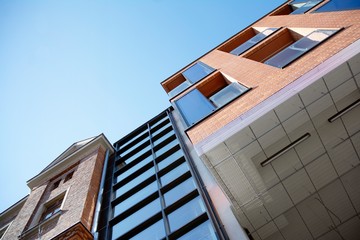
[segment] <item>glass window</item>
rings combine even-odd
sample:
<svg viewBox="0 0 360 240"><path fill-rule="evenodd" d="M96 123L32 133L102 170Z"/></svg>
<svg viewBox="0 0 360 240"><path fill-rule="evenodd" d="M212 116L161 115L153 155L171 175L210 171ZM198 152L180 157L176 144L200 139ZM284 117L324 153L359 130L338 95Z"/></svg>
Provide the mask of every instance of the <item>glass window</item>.
<svg viewBox="0 0 360 240"><path fill-rule="evenodd" d="M162 186L164 186L171 182L189 170L189 169L186 162L184 162L160 178Z"/></svg>
<svg viewBox="0 0 360 240"><path fill-rule="evenodd" d="M128 164L133 161L139 157L143 154L151 149L151 147L152 146L148 145L147 146L140 150L134 154L128 157L125 161L126 164Z"/></svg>
<svg viewBox="0 0 360 240"><path fill-rule="evenodd" d="M156 122L151 125L151 129L155 128L155 127L164 122L168 120L168 117L166 116L162 118L157 120Z"/></svg>
<svg viewBox="0 0 360 240"><path fill-rule="evenodd" d="M185 70L182 74L189 82L193 84L197 82L208 75L214 71L214 69L201 62L197 62L192 66Z"/></svg>
<svg viewBox="0 0 360 240"><path fill-rule="evenodd" d="M183 153L181 149L178 150L170 155L170 156L167 157L163 160L157 164L160 171L161 170L163 169L178 159L183 156Z"/></svg>
<svg viewBox="0 0 360 240"><path fill-rule="evenodd" d="M60 212L62 203L64 198L64 196L63 196L45 205L45 209L42 214L40 218L39 222L42 222L50 218L56 214L56 213Z"/></svg>
<svg viewBox="0 0 360 240"><path fill-rule="evenodd" d="M196 187L193 179L191 178L190 178L186 180L173 188L164 194L164 198L166 206L168 206L172 204L184 196L193 191Z"/></svg>
<svg viewBox="0 0 360 240"><path fill-rule="evenodd" d="M221 90L209 98L211 102L219 108L220 107L221 107L227 103L241 95L249 89L238 83L234 82L225 87Z"/></svg>
<svg viewBox="0 0 360 240"><path fill-rule="evenodd" d="M153 201L137 211L112 227L112 239L115 239L120 236L124 234L130 230L146 220L157 213L161 211L161 206L159 198Z"/></svg>
<svg viewBox="0 0 360 240"><path fill-rule="evenodd" d="M148 135L148 128L145 126L144 128L140 130L141 131L129 137L127 137L127 140L118 141L116 144L117 144L117 149L123 148L132 143L137 140L136 139L140 138L144 135Z"/></svg>
<svg viewBox="0 0 360 240"><path fill-rule="evenodd" d="M182 240L191 240L195 239L208 240L217 240L216 234L210 222L208 221L206 221L179 238L177 239Z"/></svg>
<svg viewBox="0 0 360 240"><path fill-rule="evenodd" d="M153 144L156 145L162 142L166 139L175 134L173 130L170 131L159 138L155 140L154 140Z"/></svg>
<svg viewBox="0 0 360 240"><path fill-rule="evenodd" d="M115 193L116 197L118 197L125 193L126 192L133 188L139 184L144 181L151 176L155 174L155 168L153 167L143 173L138 176L134 179L122 186L118 189L117 189Z"/></svg>
<svg viewBox="0 0 360 240"><path fill-rule="evenodd" d="M178 144L178 143L177 139L172 140L170 143L169 143L161 148L157 150L156 151L156 157L160 156L161 155L170 149Z"/></svg>
<svg viewBox="0 0 360 240"><path fill-rule="evenodd" d="M317 30L302 38L283 50L278 53L266 61L265 60L265 64L280 68L284 67L305 53L310 50L323 41L338 31L336 30Z"/></svg>
<svg viewBox="0 0 360 240"><path fill-rule="evenodd" d="M190 126L207 116L215 110L215 106L204 96L203 96L199 90L195 89L194 89L176 101L175 103L178 108L179 109L182 116L187 125Z"/></svg>
<svg viewBox="0 0 360 240"><path fill-rule="evenodd" d="M305 2L298 8L290 14L302 14L306 12L324 0L310 0L312 1L307 1Z"/></svg>
<svg viewBox="0 0 360 240"><path fill-rule="evenodd" d="M149 141L149 139L150 138L146 137L145 138L141 140L137 143L132 146L131 147L120 154L121 157L125 156L127 154L138 147L142 144L146 142L147 141Z"/></svg>
<svg viewBox="0 0 360 240"><path fill-rule="evenodd" d="M203 213L205 212L205 207L200 197L196 197L198 198L193 199L173 212L168 215L168 217L170 228L172 232L178 229L192 220L199 216Z"/></svg>
<svg viewBox="0 0 360 240"><path fill-rule="evenodd" d="M152 225L130 239L131 240L159 240L165 237L165 231L164 222L162 218L161 220Z"/></svg>
<svg viewBox="0 0 360 240"><path fill-rule="evenodd" d="M237 56L243 53L252 47L265 38L272 33L278 29L276 28L268 28L263 31L264 32L259 33L250 39L233 50L230 53Z"/></svg>
<svg viewBox="0 0 360 240"><path fill-rule="evenodd" d="M154 182L153 182L141 189L115 206L114 211L114 216L116 216L120 214L136 204L147 197L148 196L158 190L158 185L156 181Z"/></svg>
<svg viewBox="0 0 360 240"><path fill-rule="evenodd" d="M153 160L152 155L148 156L142 160L138 163L124 172L117 176L117 182L119 182L121 181L132 174L133 173L141 168Z"/></svg>
<svg viewBox="0 0 360 240"><path fill-rule="evenodd" d="M324 12L339 11L352 10L359 9L360 7L360 1L356 0L330 0L329 2L325 4L314 12Z"/></svg>
<svg viewBox="0 0 360 240"><path fill-rule="evenodd" d="M158 129L153 132L152 133L153 136L159 133L170 126L172 126L170 122L166 123L165 125Z"/></svg>
<svg viewBox="0 0 360 240"><path fill-rule="evenodd" d="M187 81L186 81L182 83L168 93L168 95L170 98L175 96L181 92L186 89L190 86L192 85Z"/></svg>

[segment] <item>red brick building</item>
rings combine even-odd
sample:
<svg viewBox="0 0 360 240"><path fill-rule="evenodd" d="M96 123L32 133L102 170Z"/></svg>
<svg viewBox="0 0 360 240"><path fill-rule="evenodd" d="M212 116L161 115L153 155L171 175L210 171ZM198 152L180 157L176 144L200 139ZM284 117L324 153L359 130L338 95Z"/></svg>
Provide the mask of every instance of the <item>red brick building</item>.
<svg viewBox="0 0 360 240"><path fill-rule="evenodd" d="M107 153L113 153L113 148L103 134L98 136L78 142L72 145L41 172L27 182L31 191L29 195L5 211L0 216L0 226L3 232L1 239L93 239L92 230L93 222L99 189L103 165Z"/></svg>

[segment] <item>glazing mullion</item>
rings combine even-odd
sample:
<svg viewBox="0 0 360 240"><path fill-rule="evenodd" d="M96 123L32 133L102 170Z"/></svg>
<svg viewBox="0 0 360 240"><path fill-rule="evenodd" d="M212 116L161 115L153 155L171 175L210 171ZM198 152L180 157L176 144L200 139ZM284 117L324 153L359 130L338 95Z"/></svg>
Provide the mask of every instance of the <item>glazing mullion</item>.
<svg viewBox="0 0 360 240"><path fill-rule="evenodd" d="M160 190L161 188L160 178L158 175L159 169L157 165L155 160L156 156L155 154L153 141L152 137L152 133L151 133L149 124L148 123L149 135L151 148L153 159L153 164L154 162L156 180L158 185L158 192L161 205L161 210L165 227L166 237L166 238L164 239L169 240L170 228L168 220L164 210L165 210L165 201L162 194Z"/></svg>

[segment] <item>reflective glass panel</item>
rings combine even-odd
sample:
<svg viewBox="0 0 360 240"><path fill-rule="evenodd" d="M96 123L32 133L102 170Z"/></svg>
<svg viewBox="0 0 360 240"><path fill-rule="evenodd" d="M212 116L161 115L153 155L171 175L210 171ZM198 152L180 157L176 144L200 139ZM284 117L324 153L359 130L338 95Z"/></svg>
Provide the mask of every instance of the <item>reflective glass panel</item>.
<svg viewBox="0 0 360 240"><path fill-rule="evenodd" d="M169 143L158 150L157 150L155 154L156 154L156 158L157 157L161 155L170 149L178 144L178 140L176 139L175 139Z"/></svg>
<svg viewBox="0 0 360 240"><path fill-rule="evenodd" d="M146 137L144 139L130 147L130 148L121 153L120 156L122 156L122 157L126 155L128 153L140 146L142 144L146 142L147 141L149 141L149 139L150 138Z"/></svg>
<svg viewBox="0 0 360 240"><path fill-rule="evenodd" d="M162 186L164 186L171 182L189 170L189 169L186 162L184 162L160 178Z"/></svg>
<svg viewBox="0 0 360 240"><path fill-rule="evenodd" d="M147 197L148 196L158 190L158 186L157 182L153 182L143 188L115 206L114 211L114 216L116 216L120 214L136 204Z"/></svg>
<svg viewBox="0 0 360 240"><path fill-rule="evenodd" d="M164 222L162 218L161 220L152 225L130 239L131 240L159 240L165 237L165 231Z"/></svg>
<svg viewBox="0 0 360 240"><path fill-rule="evenodd" d="M153 132L152 133L153 136L161 132L165 129L169 127L170 126L172 126L170 122L169 122L162 127Z"/></svg>
<svg viewBox="0 0 360 240"><path fill-rule="evenodd" d="M216 234L210 222L208 221L206 221L179 238L177 239L182 240L192 240L196 239L203 240L217 240Z"/></svg>
<svg viewBox="0 0 360 240"><path fill-rule="evenodd" d="M174 131L170 130L172 131L170 131L164 135L154 141L153 142L154 146L155 146L162 142L166 139L175 134Z"/></svg>
<svg viewBox="0 0 360 240"><path fill-rule="evenodd" d="M302 14L306 12L310 9L317 5L321 2L323 1L321 0L312 0L314 1L309 1L307 2L302 6L291 13L292 14Z"/></svg>
<svg viewBox="0 0 360 240"><path fill-rule="evenodd" d="M191 83L193 84L197 82L208 75L214 71L214 69L201 62L198 62L186 70L182 73L185 78Z"/></svg>
<svg viewBox="0 0 360 240"><path fill-rule="evenodd" d="M165 116L164 117L160 119L156 122L151 125L151 129L153 129L153 128L167 120L169 119L167 118L169 117Z"/></svg>
<svg viewBox="0 0 360 240"><path fill-rule="evenodd" d="M140 150L134 154L128 157L125 161L126 164L128 164L139 157L146 152L150 150L151 150L151 146L149 145L144 148Z"/></svg>
<svg viewBox="0 0 360 240"><path fill-rule="evenodd" d="M235 82L234 82L225 87L221 90L209 98L217 107L221 107L227 103L241 95L248 90L247 89L247 88Z"/></svg>
<svg viewBox="0 0 360 240"><path fill-rule="evenodd" d="M117 182L118 182L124 179L129 176L133 173L138 170L144 166L148 163L152 161L152 155L149 155L149 156L142 160L138 163L129 169L117 176Z"/></svg>
<svg viewBox="0 0 360 240"><path fill-rule="evenodd" d="M359 9L360 7L360 1L356 0L330 0L330 1L315 11L316 12L324 12L337 11L352 10Z"/></svg>
<svg viewBox="0 0 360 240"><path fill-rule="evenodd" d="M170 228L172 232L178 229L200 215L205 212L205 207L200 197L196 197L198 198L193 199L173 212L168 215L168 217Z"/></svg>
<svg viewBox="0 0 360 240"><path fill-rule="evenodd" d="M194 89L179 99L175 102L176 106L178 107L183 118L187 125L190 126L202 119L210 114L216 109L214 105L204 96L203 96L199 90L195 89Z"/></svg>
<svg viewBox="0 0 360 240"><path fill-rule="evenodd" d="M160 171L161 170L163 169L178 159L183 156L183 153L181 149L178 150L163 160L157 164Z"/></svg>
<svg viewBox="0 0 360 240"><path fill-rule="evenodd" d="M138 176L134 179L122 186L118 189L117 189L115 193L116 197L118 197L122 195L123 194L136 186L151 176L155 174L155 168L153 167L143 173Z"/></svg>
<svg viewBox="0 0 360 240"><path fill-rule="evenodd" d="M150 203L137 211L112 227L112 239L115 239L120 236L124 234L130 230L146 220L155 214L161 211L161 207L160 200L156 199Z"/></svg>
<svg viewBox="0 0 360 240"><path fill-rule="evenodd" d="M186 180L173 188L164 194L164 198L166 206L168 206L172 204L195 189L196 189L195 183L194 182L192 178L190 178Z"/></svg>
<svg viewBox="0 0 360 240"><path fill-rule="evenodd" d="M237 47L233 50L230 53L237 56L243 53L262 40L272 33L278 29L276 28L267 28L269 29L265 29L263 32L259 33L244 43Z"/></svg>
<svg viewBox="0 0 360 240"><path fill-rule="evenodd" d="M190 86L192 85L187 81L186 81L182 83L168 93L168 95L170 98L177 95L178 94L189 87Z"/></svg>
<svg viewBox="0 0 360 240"><path fill-rule="evenodd" d="M317 45L324 40L332 35L338 31L336 30L317 30L302 38L288 47L278 53L266 61L265 60L265 64L280 68L284 67Z"/></svg>

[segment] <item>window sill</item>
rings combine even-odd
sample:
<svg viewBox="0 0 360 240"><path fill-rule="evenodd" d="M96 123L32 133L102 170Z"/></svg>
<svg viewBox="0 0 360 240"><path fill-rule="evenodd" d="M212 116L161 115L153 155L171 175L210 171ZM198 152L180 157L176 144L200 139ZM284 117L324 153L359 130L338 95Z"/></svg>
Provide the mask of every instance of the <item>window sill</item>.
<svg viewBox="0 0 360 240"><path fill-rule="evenodd" d="M60 210L49 218L36 225L29 229L28 229L21 233L22 234L18 236L18 239L23 239L30 234L37 230L41 227L53 221L58 218L62 214L62 210Z"/></svg>

